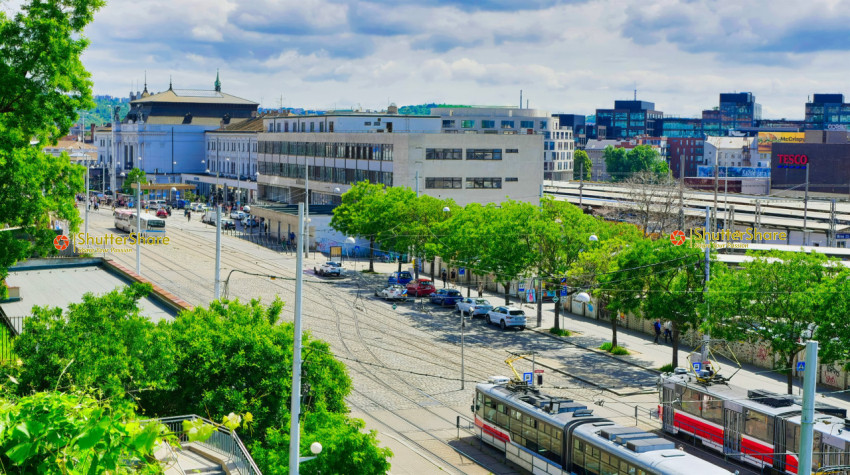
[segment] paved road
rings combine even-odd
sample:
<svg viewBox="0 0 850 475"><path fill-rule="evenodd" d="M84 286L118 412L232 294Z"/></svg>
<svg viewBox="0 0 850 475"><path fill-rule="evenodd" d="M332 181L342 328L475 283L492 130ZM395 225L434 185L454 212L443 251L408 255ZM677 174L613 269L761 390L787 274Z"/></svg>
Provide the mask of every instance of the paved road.
<svg viewBox="0 0 850 475"><path fill-rule="evenodd" d="M312 268L322 260L311 257L305 263L304 326L313 336L326 340L349 369L354 389L348 400L354 416L364 418L368 428L379 431L379 439L394 452L392 473L515 473L495 452L483 447L456 426L458 416L468 418L475 383L494 375L508 375L510 371L503 361L512 353L536 352L537 366L547 368L544 383L548 392L588 404L600 414L628 426L636 423L650 430L659 426L647 416L657 403L654 373L637 366L648 361L627 362L581 347L596 345L609 330L590 321L582 322L581 333L568 341L551 337L548 333L527 330L504 332L479 320L469 321L464 332L464 374L462 390L460 317L452 310L414 302L400 303L395 307L374 297L374 292L387 277L360 273L366 263L347 263L348 277L338 280L326 280L313 275ZM166 222L171 245L145 247L142 251L142 274L194 305L207 305L213 298L215 229L194 218L191 222L176 214ZM262 247L229 232L222 239L222 279L232 273L226 287L228 297L242 299L259 298L268 303L277 296L287 303L283 318L291 320L294 298L295 256ZM113 232L111 213L105 210L91 214L90 234ZM109 254L113 258L135 269L135 252ZM531 361L519 360L514 364L520 372L531 371ZM622 335L627 345L637 347L640 336ZM378 263L377 270L386 274L395 269L394 264ZM542 329L550 327L553 316L547 308ZM492 303L500 303L500 297L490 296ZM570 320L569 329L580 322ZM635 405L640 416L635 420Z"/></svg>

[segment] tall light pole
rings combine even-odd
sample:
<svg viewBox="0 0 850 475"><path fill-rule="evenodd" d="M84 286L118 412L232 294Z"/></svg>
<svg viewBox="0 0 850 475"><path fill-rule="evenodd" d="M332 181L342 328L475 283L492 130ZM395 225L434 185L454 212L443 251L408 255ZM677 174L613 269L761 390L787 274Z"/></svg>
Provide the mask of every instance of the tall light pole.
<svg viewBox="0 0 850 475"><path fill-rule="evenodd" d="M465 321L464 312L460 312L461 325L460 323L461 332L461 386L461 390L465 390L465 325ZM449 206L445 206L442 211L448 216L451 211Z"/></svg>
<svg viewBox="0 0 850 475"><path fill-rule="evenodd" d="M88 164L85 164L85 174L86 172L85 181L85 230L86 240L88 237L88 232L89 218L88 214L89 208L89 168Z"/></svg>
<svg viewBox="0 0 850 475"><path fill-rule="evenodd" d="M305 207L303 203L299 203L298 208L299 223L296 250L296 279L294 321L293 366L292 375L290 445L289 472L292 475L298 475L300 459L299 455L300 437L300 429L299 425L301 404L301 383L302 317L303 267L303 256L301 249L304 243L304 229L305 223L304 215Z"/></svg>
<svg viewBox="0 0 850 475"><path fill-rule="evenodd" d="M213 195L215 200L216 210L216 243L215 266L215 272L214 295L216 300L220 299L221 277L220 279L221 265L221 205L217 195L218 195L219 177L220 172L217 169L216 174L216 187ZM211 173L208 168L205 173Z"/></svg>
<svg viewBox="0 0 850 475"><path fill-rule="evenodd" d="M805 184L804 207L804 211L803 234L803 245L808 245L807 215L807 207L809 187L809 165L807 162L806 167L806 180Z"/></svg>
<svg viewBox="0 0 850 475"><path fill-rule="evenodd" d="M305 152L305 200L304 198L305 205L305 209L306 217L305 223L307 234L307 241L304 247L304 251L305 257L309 257L309 224L310 220L309 207L309 164L307 155Z"/></svg>
<svg viewBox="0 0 850 475"><path fill-rule="evenodd" d="M237 209L239 209L241 203L240 202L239 196L240 184L240 177L241 171L240 167L239 156L237 156L236 161L237 161L236 166L237 188L237 195L236 193L237 198L236 205Z"/></svg>

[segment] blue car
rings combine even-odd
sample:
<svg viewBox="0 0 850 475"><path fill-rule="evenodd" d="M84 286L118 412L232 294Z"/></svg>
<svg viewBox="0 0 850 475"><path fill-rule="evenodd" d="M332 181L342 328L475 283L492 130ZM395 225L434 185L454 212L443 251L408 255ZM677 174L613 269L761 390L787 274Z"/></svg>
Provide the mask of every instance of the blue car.
<svg viewBox="0 0 850 475"><path fill-rule="evenodd" d="M430 302L444 306L454 306L463 299L463 297L460 291L453 289L441 289L430 295Z"/></svg>
<svg viewBox="0 0 850 475"><path fill-rule="evenodd" d="M395 272L390 275L388 279L388 285L398 284L403 285L410 283L414 279L410 272L403 271L401 272Z"/></svg>

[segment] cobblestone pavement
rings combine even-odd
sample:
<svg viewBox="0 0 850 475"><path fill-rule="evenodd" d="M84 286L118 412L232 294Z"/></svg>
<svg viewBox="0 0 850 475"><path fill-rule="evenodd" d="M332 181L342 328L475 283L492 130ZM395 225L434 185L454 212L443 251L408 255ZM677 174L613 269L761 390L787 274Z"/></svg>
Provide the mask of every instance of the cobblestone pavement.
<svg viewBox="0 0 850 475"><path fill-rule="evenodd" d="M638 424L650 430L658 427L657 420L648 417L657 400L654 373L605 355L568 344L549 335L531 331L503 331L480 320L468 320L463 333L464 376L461 390L461 317L452 310L417 302L387 303L373 295L396 265L377 263L375 269L384 274L362 274L365 262L346 263L347 278L326 281L311 272L324 258L311 255L304 263L303 325L306 331L330 344L337 356L348 365L354 389L348 399L353 415L366 419L368 428L377 430L382 443L394 449L393 473L515 473L496 452L471 440L469 432L457 429L458 415L464 427L468 422L475 384L493 375L508 375L510 371L503 361L512 353L536 352L537 369L544 368L546 391L590 405L599 414L626 425ZM215 229L194 219L190 223L176 214L166 222L170 245L143 247L141 274L194 305L207 305L213 298ZM230 298L271 300L278 297L285 302L284 319L293 319L295 255L273 251L226 232L222 239L222 279L227 281L225 293ZM114 232L110 211L91 212L90 235ZM134 270L135 252L107 255ZM532 371L531 360L518 360L514 364L519 372ZM602 391L602 385L615 391Z"/></svg>

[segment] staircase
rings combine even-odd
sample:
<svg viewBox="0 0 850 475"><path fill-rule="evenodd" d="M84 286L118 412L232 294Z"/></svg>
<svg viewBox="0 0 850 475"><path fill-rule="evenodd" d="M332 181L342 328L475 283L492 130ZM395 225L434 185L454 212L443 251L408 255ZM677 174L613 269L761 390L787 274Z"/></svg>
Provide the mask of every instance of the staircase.
<svg viewBox="0 0 850 475"><path fill-rule="evenodd" d="M164 463L164 475L206 474L211 475L263 475L258 468L236 433L230 431L223 427L216 426L217 429L209 439L204 442L189 442L185 436L179 435L180 445L176 447L163 443L155 450L155 457ZM194 415L164 418L153 420L165 424L172 433L182 434L182 422L186 420L203 419ZM213 423L204 419L209 424Z"/></svg>

